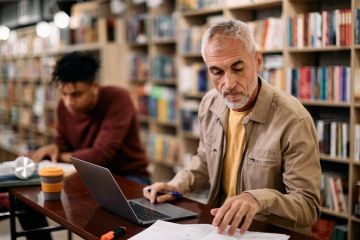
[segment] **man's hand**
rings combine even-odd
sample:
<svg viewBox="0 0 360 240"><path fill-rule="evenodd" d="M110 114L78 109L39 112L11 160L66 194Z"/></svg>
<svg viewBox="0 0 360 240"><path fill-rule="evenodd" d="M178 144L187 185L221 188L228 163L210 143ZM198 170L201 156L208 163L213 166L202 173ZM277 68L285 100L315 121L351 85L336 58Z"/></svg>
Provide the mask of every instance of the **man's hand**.
<svg viewBox="0 0 360 240"><path fill-rule="evenodd" d="M170 193L171 192L175 192L178 190L173 186L169 185L165 183L160 183L158 182L146 187L143 189L143 193L144 197L150 200L152 204L153 203L157 202L160 203L175 200L176 198L170 194ZM169 193L169 194L163 194L159 196L158 193L160 192L164 193L169 192Z"/></svg>
<svg viewBox="0 0 360 240"><path fill-rule="evenodd" d="M42 147L37 150L32 154L30 154L30 156L34 162L38 163L39 162L45 157L47 156L50 157L51 161L55 164L58 160L59 156L59 147L55 144L49 144L51 145L46 145Z"/></svg>
<svg viewBox="0 0 360 240"><path fill-rule="evenodd" d="M72 163L71 159L69 158L73 155L72 154L71 152L64 152L60 154L59 157L59 161L67 163Z"/></svg>
<svg viewBox="0 0 360 240"><path fill-rule="evenodd" d="M229 226L230 224L229 235L233 235L236 229L240 224L243 219L243 222L240 229L240 233L243 234L247 231L251 223L253 218L259 210L260 208L258 201L249 193L244 192L239 195L232 197L228 198L223 205L219 208L215 208L211 210L211 215L215 216L212 223L214 226L218 226L218 232L223 233L228 224Z"/></svg>

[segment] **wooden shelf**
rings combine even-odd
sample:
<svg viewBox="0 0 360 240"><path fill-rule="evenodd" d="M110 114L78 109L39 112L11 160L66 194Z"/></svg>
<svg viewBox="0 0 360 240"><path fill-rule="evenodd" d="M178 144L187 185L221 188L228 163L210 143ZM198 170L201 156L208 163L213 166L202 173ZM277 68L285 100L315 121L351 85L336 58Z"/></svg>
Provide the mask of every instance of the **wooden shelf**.
<svg viewBox="0 0 360 240"><path fill-rule="evenodd" d="M61 55L69 53L76 51L84 51L82 52L91 51L96 51L101 49L101 44L97 43L89 43L87 44L80 44L70 45L56 49L44 50L40 53L30 53L22 55L12 56L7 57L7 56L1 58L2 60L7 61L18 60L26 58L37 58L44 57L48 56Z"/></svg>
<svg viewBox="0 0 360 240"><path fill-rule="evenodd" d="M353 161L353 165L360 166L360 161Z"/></svg>
<svg viewBox="0 0 360 240"><path fill-rule="evenodd" d="M349 51L351 50L351 46L345 46L341 47L335 46L329 46L327 47L317 48L309 47L299 48L289 47L287 51L290 53L298 53L315 52L323 52L340 51Z"/></svg>
<svg viewBox="0 0 360 240"><path fill-rule="evenodd" d="M173 128L177 127L177 125L175 121L171 122L173 121L163 121L150 117L150 122L151 122L158 125L169 127L175 127Z"/></svg>
<svg viewBox="0 0 360 240"><path fill-rule="evenodd" d="M344 164L349 164L350 162L350 160L348 158L344 159L336 157L332 157L326 154L320 153L320 159L326 161L339 163Z"/></svg>
<svg viewBox="0 0 360 240"><path fill-rule="evenodd" d="M283 53L283 49L270 49L266 50L259 50L264 54L281 54Z"/></svg>
<svg viewBox="0 0 360 240"><path fill-rule="evenodd" d="M142 115L138 114L137 117L138 121L142 123L149 123L150 121L150 117L145 115Z"/></svg>
<svg viewBox="0 0 360 240"><path fill-rule="evenodd" d="M345 108L350 107L350 103L334 102L325 101L319 100L301 100L300 98L300 101L303 105L308 106L316 106L333 107L343 107Z"/></svg>
<svg viewBox="0 0 360 240"><path fill-rule="evenodd" d="M158 85L171 86L175 86L177 85L176 80L177 79L162 79L164 80L156 79L151 79L151 83Z"/></svg>
<svg viewBox="0 0 360 240"><path fill-rule="evenodd" d="M360 218L352 215L351 220L355 222L360 223Z"/></svg>
<svg viewBox="0 0 360 240"><path fill-rule="evenodd" d="M206 93L192 93L188 94L183 94L183 96L184 98L197 99L201 100L204 96Z"/></svg>
<svg viewBox="0 0 360 240"><path fill-rule="evenodd" d="M201 52L197 52L199 53L181 53L181 56L185 58L202 58Z"/></svg>
<svg viewBox="0 0 360 240"><path fill-rule="evenodd" d="M129 43L130 47L138 48L147 47L148 47L149 43L147 42L145 43Z"/></svg>
<svg viewBox="0 0 360 240"><path fill-rule="evenodd" d="M150 159L150 163L158 164L172 169L177 166L180 166L180 164L176 163L161 161L163 160L158 160Z"/></svg>
<svg viewBox="0 0 360 240"><path fill-rule="evenodd" d="M267 8L277 7L281 7L282 5L282 0L266 0L257 2L252 3L248 3L235 5L230 5L229 4L228 9L232 11L235 10L255 10Z"/></svg>
<svg viewBox="0 0 360 240"><path fill-rule="evenodd" d="M139 85L147 83L149 81L146 79L130 79L129 83L132 84L139 84Z"/></svg>
<svg viewBox="0 0 360 240"><path fill-rule="evenodd" d="M195 134L194 133L190 131L186 131L182 130L181 133L181 135L185 138L197 140L199 140L200 136Z"/></svg>
<svg viewBox="0 0 360 240"><path fill-rule="evenodd" d="M158 45L171 45L176 44L176 39L174 38L163 38L165 39L157 38L159 39L154 39L150 42L153 44Z"/></svg>
<svg viewBox="0 0 360 240"><path fill-rule="evenodd" d="M345 219L348 219L349 215L348 217L348 213L342 213L336 212L334 211L323 207L321 210L322 213L333 216Z"/></svg>
<svg viewBox="0 0 360 240"><path fill-rule="evenodd" d="M194 17L205 16L218 13L222 13L223 12L223 8L221 7L212 7L214 8L210 8L195 10L191 10L183 11L182 14L185 17Z"/></svg>

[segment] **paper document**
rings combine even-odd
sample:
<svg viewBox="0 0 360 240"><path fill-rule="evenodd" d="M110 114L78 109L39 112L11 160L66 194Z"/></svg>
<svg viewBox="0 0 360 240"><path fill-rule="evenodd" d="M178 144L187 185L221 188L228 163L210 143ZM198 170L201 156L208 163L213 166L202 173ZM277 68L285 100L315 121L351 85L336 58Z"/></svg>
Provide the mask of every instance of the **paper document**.
<svg viewBox="0 0 360 240"><path fill-rule="evenodd" d="M267 233L259 232L253 232L247 231L245 234L241 235L238 228L233 236L228 235L227 231L223 234L217 233L217 227L209 224L179 224L158 220L152 225L143 231L129 239L130 240L191 240L195 239L200 240L233 240L237 239L248 240L285 240L289 239L289 236L284 234Z"/></svg>

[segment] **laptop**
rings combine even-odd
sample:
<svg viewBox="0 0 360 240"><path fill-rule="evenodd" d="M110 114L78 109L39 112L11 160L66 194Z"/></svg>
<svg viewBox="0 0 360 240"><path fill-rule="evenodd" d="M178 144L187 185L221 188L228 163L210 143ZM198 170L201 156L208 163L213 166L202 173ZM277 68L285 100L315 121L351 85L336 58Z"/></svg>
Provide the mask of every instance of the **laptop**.
<svg viewBox="0 0 360 240"><path fill-rule="evenodd" d="M168 203L159 203L153 204L148 200L144 198L132 199L127 199L123 193L120 187L116 182L110 171L107 168L97 165L72 157L71 158L77 171L94 199L99 206L128 220L141 225L145 225L150 224L158 220L173 220L177 219L197 216L197 213L173 205Z"/></svg>

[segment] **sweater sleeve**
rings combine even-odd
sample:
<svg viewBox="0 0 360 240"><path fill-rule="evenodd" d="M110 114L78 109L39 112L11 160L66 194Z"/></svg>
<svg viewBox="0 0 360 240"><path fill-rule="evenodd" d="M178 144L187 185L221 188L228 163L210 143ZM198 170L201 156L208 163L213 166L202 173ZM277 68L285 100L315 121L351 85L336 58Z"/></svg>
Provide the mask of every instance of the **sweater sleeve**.
<svg viewBox="0 0 360 240"><path fill-rule="evenodd" d="M70 147L68 146L70 145L68 142L64 132L64 127L65 129L64 123L63 121L59 121L60 116L62 116L65 110L65 107L62 101L59 101L57 108L57 119L56 128L57 134L56 132L55 142L58 146L60 150L60 152L65 152L69 151Z"/></svg>
<svg viewBox="0 0 360 240"><path fill-rule="evenodd" d="M92 147L88 148L83 148L72 152L72 156L82 159L86 159L86 160L95 164L105 166L109 164L113 159L116 154L118 149L122 146L124 139L128 133L128 131L134 122L134 118L136 113L135 108L128 94L124 92L124 94L121 98L113 99L111 103L104 107L108 108L102 121L99 131Z"/></svg>

